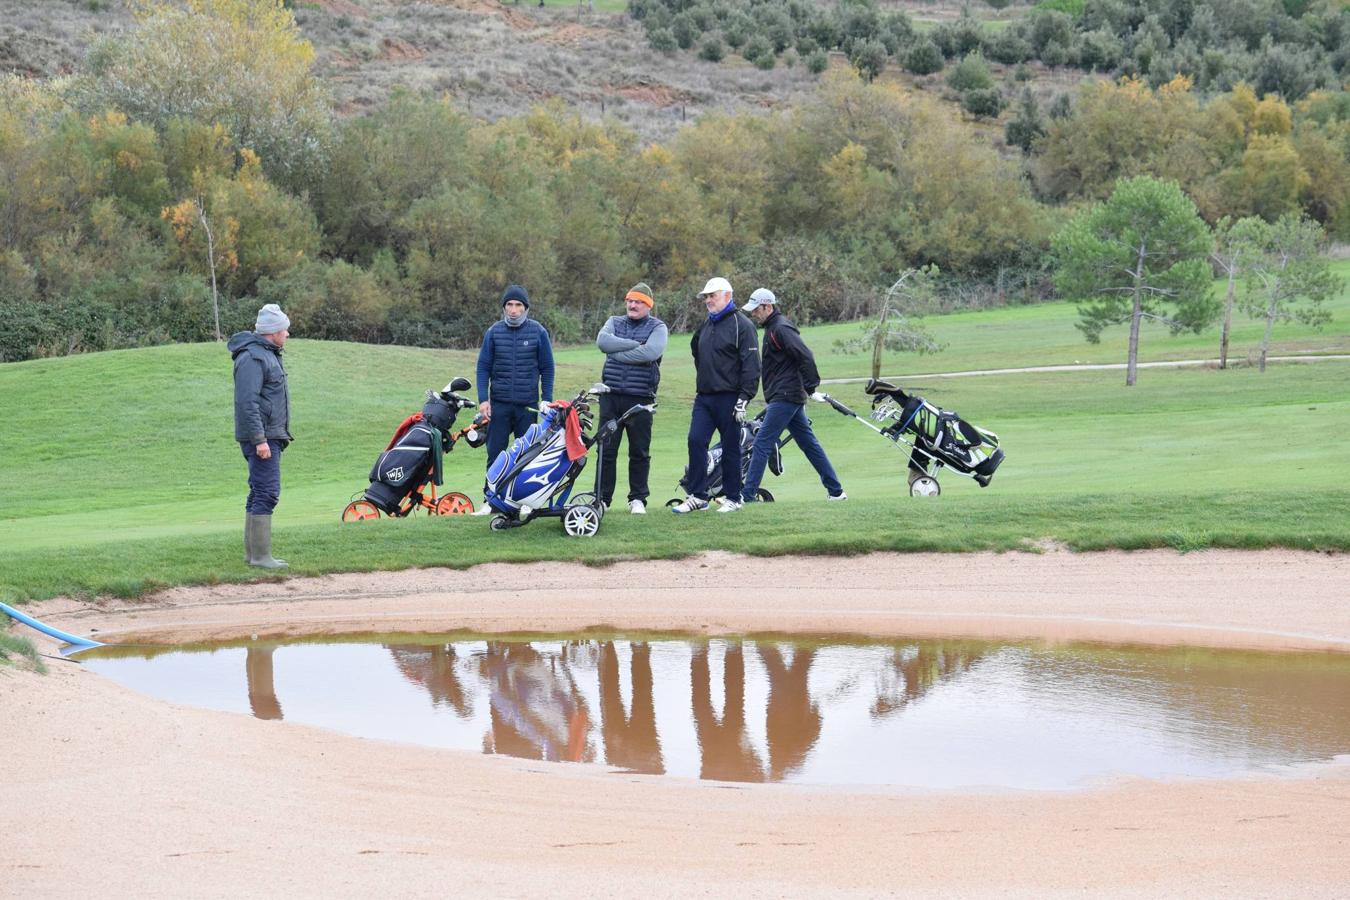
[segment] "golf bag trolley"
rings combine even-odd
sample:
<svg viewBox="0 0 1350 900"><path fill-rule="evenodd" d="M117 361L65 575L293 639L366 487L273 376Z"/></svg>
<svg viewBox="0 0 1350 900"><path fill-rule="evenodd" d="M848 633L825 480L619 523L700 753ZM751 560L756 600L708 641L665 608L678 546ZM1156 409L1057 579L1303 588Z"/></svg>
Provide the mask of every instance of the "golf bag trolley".
<svg viewBox="0 0 1350 900"><path fill-rule="evenodd" d="M740 461L743 485L747 477L754 444L763 423L767 410L763 410L754 417L740 424ZM711 501L724 495L722 464L723 446L720 440L708 450L706 458L706 490ZM769 456L767 468L775 476L781 476L785 469L781 449L793 440L789 434L776 443ZM774 494L762 487L757 489L757 500L761 502L775 502ZM690 482L687 464L683 476L677 484L688 495ZM683 499L677 497L666 500L665 507L674 507Z"/></svg>
<svg viewBox="0 0 1350 900"><path fill-rule="evenodd" d="M423 409L403 421L370 470L368 487L343 510L342 521L349 522L379 518L381 513L396 518L408 516L420 508L430 515L458 515L472 513L475 505L465 493L453 492L437 495L437 486L443 483L443 458L462 438L473 448L486 443L487 417L476 416L468 427L452 432L452 427L459 410L476 408L475 402L459 394L472 386L466 378L456 378L440 391L428 391Z"/></svg>
<svg viewBox="0 0 1350 900"><path fill-rule="evenodd" d="M526 433L501 452L488 469L486 500L494 512L489 524L493 531L507 530L544 517L561 518L564 530L570 536L595 536L606 510L598 495L604 463L602 454L597 461L594 491L572 494L573 488L585 466L589 450L610 440L625 421L636 415L654 413L655 403L635 405L588 436L593 427L592 403L610 388L599 382L569 401L556 401L545 408L540 422L530 425Z"/></svg>
<svg viewBox="0 0 1350 900"><path fill-rule="evenodd" d="M863 420L856 412L828 395L822 395L825 402L840 413L853 418L896 443L910 448L909 468L910 496L938 496L941 491L937 473L945 466L960 474L970 477L981 487L987 487L1005 456L996 434L967 422L955 412L942 409L885 381L869 378L863 390L872 397L872 420L886 425L879 426Z"/></svg>

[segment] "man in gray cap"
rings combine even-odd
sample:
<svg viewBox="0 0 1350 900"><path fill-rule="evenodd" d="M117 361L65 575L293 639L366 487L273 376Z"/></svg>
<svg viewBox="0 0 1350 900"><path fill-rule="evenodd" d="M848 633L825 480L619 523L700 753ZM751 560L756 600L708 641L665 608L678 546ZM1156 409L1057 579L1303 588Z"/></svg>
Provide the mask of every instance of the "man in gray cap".
<svg viewBox="0 0 1350 900"><path fill-rule="evenodd" d="M249 565L270 569L286 567L287 563L271 556L271 520L281 491L280 456L293 438L289 431L289 397L287 377L281 358L282 349L288 338L290 321L277 304L266 304L259 310L254 331L236 333L226 344L233 358L234 380L235 434L248 465L249 492L246 502L245 537L245 560Z"/></svg>
<svg viewBox="0 0 1350 900"><path fill-rule="evenodd" d="M776 296L767 288L758 288L742 308L762 331L762 384L767 407L761 427L756 437L742 494L745 503L755 499L768 460L785 428L818 473L829 500L846 500L847 496L805 413L805 402L818 389L820 377L811 351L804 343L796 326L778 310Z"/></svg>

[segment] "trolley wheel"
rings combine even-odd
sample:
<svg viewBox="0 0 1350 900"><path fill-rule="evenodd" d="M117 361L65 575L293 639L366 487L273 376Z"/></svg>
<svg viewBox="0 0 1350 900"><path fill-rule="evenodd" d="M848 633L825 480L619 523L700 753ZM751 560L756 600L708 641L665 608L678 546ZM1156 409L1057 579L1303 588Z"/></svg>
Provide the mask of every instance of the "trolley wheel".
<svg viewBox="0 0 1350 900"><path fill-rule="evenodd" d="M504 531L511 527L508 519L502 515L493 515L490 520L489 524L491 531Z"/></svg>
<svg viewBox="0 0 1350 900"><path fill-rule="evenodd" d="M773 494L769 490L762 488L757 488L757 498L759 502L771 503L775 501Z"/></svg>
<svg viewBox="0 0 1350 900"><path fill-rule="evenodd" d="M916 497L927 497L938 496L941 491L940 485L936 479L930 476L925 475L914 480L910 487L910 495Z"/></svg>
<svg viewBox="0 0 1350 900"><path fill-rule="evenodd" d="M592 492L583 492L571 496L568 501L567 506L586 505L593 506L599 508L598 496Z"/></svg>
<svg viewBox="0 0 1350 900"><path fill-rule="evenodd" d="M474 504L468 496L459 492L449 492L438 498L437 503L433 510L435 514L452 516L471 514L474 510Z"/></svg>
<svg viewBox="0 0 1350 900"><path fill-rule="evenodd" d="M571 536L593 536L598 532L603 514L598 506L583 504L568 505L563 515L563 524L565 532Z"/></svg>
<svg viewBox="0 0 1350 900"><path fill-rule="evenodd" d="M362 499L350 502L343 510L342 517L342 522L356 522L380 518L379 509L370 501Z"/></svg>

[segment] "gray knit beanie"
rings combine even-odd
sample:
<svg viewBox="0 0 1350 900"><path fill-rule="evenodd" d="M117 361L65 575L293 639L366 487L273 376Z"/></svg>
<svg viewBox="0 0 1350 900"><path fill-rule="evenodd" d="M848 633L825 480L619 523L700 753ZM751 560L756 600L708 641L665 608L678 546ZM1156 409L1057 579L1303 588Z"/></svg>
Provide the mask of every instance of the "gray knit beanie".
<svg viewBox="0 0 1350 900"><path fill-rule="evenodd" d="M256 319L255 332L264 335L277 333L289 329L290 321L288 317L277 304L266 304L260 308Z"/></svg>

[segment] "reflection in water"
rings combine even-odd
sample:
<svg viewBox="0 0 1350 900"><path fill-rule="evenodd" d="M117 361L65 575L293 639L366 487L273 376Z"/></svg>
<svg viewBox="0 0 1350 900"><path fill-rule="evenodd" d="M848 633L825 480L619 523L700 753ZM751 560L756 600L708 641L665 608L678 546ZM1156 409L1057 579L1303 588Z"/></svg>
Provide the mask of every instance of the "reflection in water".
<svg viewBox="0 0 1350 900"><path fill-rule="evenodd" d="M601 642L598 679L602 737L606 763L644 774L660 774L664 772L656 721L650 645L646 642L634 642L630 649L631 712L625 714L620 688L620 664L614 640Z"/></svg>
<svg viewBox="0 0 1350 900"><path fill-rule="evenodd" d="M705 644L695 648L690 665L693 715L701 751L700 777L706 779L740 781L763 781L762 765L746 731L745 700L745 675L743 645L738 643L727 647L724 660L723 675L724 706L720 722L714 711L709 660L709 646Z"/></svg>
<svg viewBox="0 0 1350 900"><path fill-rule="evenodd" d="M734 781L921 785L935 787L982 785L1060 789L1118 775L1153 777L1213 776L1350 754L1350 660L1343 656L1255 654L1192 650L1142 651L1117 648L1044 648L951 640L857 645L753 640L435 638L404 635L379 641L170 648L104 648L79 655L90 668L135 688L177 702L243 712L268 720L286 718L360 735L551 761L598 762L633 772Z"/></svg>
<svg viewBox="0 0 1350 900"><path fill-rule="evenodd" d="M251 647L247 650L245 663L248 698L254 716L260 719L279 720L283 718L281 707L276 695L274 685L273 660L274 647Z"/></svg>

